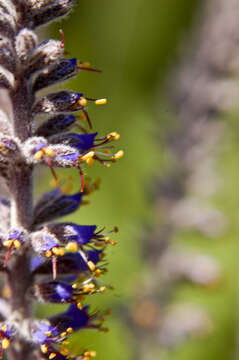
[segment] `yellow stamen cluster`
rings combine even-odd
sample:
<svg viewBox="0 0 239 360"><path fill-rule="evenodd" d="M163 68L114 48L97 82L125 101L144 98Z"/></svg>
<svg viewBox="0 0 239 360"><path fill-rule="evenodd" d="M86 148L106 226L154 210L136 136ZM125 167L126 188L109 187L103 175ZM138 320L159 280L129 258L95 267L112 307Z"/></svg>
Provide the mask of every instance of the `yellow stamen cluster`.
<svg viewBox="0 0 239 360"><path fill-rule="evenodd" d="M120 134L119 134L116 132L112 132L110 133L105 137L109 140L119 140L120 138Z"/></svg>
<svg viewBox="0 0 239 360"><path fill-rule="evenodd" d="M70 242L66 245L65 249L68 251L73 252L77 252L78 250L78 246L77 242Z"/></svg>
<svg viewBox="0 0 239 360"><path fill-rule="evenodd" d="M38 151L34 154L34 158L37 160L41 160L43 157L45 155L49 157L53 157L54 155L54 153L52 149L45 147L42 148L42 149Z"/></svg>
<svg viewBox="0 0 239 360"><path fill-rule="evenodd" d="M15 248L18 249L23 245L21 244L20 240L16 239L9 239L11 240L7 240L3 242L3 244L4 246L9 248L9 246L10 248L13 244Z"/></svg>
<svg viewBox="0 0 239 360"><path fill-rule="evenodd" d="M82 286L82 291L85 292L94 292L95 288L95 284L91 283L87 284L86 284Z"/></svg>
<svg viewBox="0 0 239 360"><path fill-rule="evenodd" d="M52 257L53 255L58 256L63 256L64 254L65 253L63 248L55 247L54 247L50 250L48 250L44 252L45 256L48 258Z"/></svg>
<svg viewBox="0 0 239 360"><path fill-rule="evenodd" d="M92 165L94 163L94 159L95 153L94 151L92 151L88 152L88 153L84 155L79 157L79 161L83 162L84 160L88 165Z"/></svg>
<svg viewBox="0 0 239 360"><path fill-rule="evenodd" d="M7 349L9 348L10 344L10 340L6 337L5 336L2 340L1 346L2 344L2 349L6 350Z"/></svg>
<svg viewBox="0 0 239 360"><path fill-rule="evenodd" d="M83 355L83 360L90 360L90 358L92 358L96 357L96 352L94 351L90 351L86 350Z"/></svg>

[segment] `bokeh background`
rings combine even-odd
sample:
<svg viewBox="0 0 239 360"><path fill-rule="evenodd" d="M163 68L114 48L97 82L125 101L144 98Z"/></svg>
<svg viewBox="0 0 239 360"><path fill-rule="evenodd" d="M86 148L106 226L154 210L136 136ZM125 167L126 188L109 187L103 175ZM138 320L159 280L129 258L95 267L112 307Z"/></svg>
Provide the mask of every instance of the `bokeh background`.
<svg viewBox="0 0 239 360"><path fill-rule="evenodd" d="M210 200L210 205L221 211L226 220L226 230L215 236L210 236L195 229L174 231L171 241L177 249L182 247L199 254L206 254L216 260L220 270L216 280L202 285L196 285L189 281L181 281L168 290L166 285L166 294L162 301L164 310L169 306L186 303L203 311L204 316L199 313L199 325L195 325L196 331L186 331L186 336L174 346L163 346L157 333L162 311L157 309L157 296L149 289L152 284L163 292L165 284L160 282L150 253L159 250L155 243L162 241L160 229L164 203L156 196L159 179L164 179L172 165L172 152L167 146L167 135L179 122L168 93L168 87L178 86L176 71L181 67L181 59L191 56L187 49L194 51L198 44L190 39L195 27L200 28L199 14L204 1L178 0L110 0L93 1L81 0L70 17L53 25L49 31L52 37L60 38L58 30L62 28L65 32L67 57L76 57L82 61L89 61L92 66L103 70L102 74L83 72L66 86L94 98L108 97L108 105L103 107L89 105L88 110L95 129L101 134L116 131L122 136L117 146L125 150L125 157L108 169L97 164L87 170L87 175L102 180L99 190L90 197L90 203L69 219L84 224L96 224L109 229L117 225L121 231L113 237L119 244L108 249L109 272L104 280L114 286L114 290L92 298L92 309L112 308L112 316L105 322L110 329L108 334L85 331L74 337L72 345L74 350L85 348L95 349L99 360L163 359L182 360L236 359L238 355L238 285L239 227L238 208L239 198L238 181L239 137L238 112L236 104L228 107L227 112L220 113L220 121L223 125L220 141L215 144L218 150L216 161L220 187ZM42 173L37 192L47 189L50 178L47 173ZM184 316L170 320L176 324L191 321L195 316L193 310ZM57 310L50 306L37 309L39 316ZM74 170L67 175L73 177L76 188L79 184L79 176ZM140 320L136 309L143 313L143 317L152 319L148 323ZM180 172L180 155L174 168ZM205 320L208 324L206 331L200 322ZM139 302L147 293L147 303ZM198 263L192 261L191 268L198 267ZM168 332L166 338L174 335Z"/></svg>

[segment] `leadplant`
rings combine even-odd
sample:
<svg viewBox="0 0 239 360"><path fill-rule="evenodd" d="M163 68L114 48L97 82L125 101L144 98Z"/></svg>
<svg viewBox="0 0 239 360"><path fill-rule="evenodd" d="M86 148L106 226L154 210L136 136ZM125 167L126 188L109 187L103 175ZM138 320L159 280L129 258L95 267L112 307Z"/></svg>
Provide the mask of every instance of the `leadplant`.
<svg viewBox="0 0 239 360"><path fill-rule="evenodd" d="M56 219L72 213L80 207L85 198L97 185L84 179L85 167L97 161L108 167L123 155L122 151L112 153L109 143L119 138L118 134L114 132L102 137L96 132L89 132L92 126L86 107L89 100L97 104L106 104L106 99L89 99L81 93L65 90L41 94L41 90L77 75L80 70L98 71L74 59L64 58L64 35L61 30L58 40L48 40L40 43L34 29L67 14L72 8L73 0L0 0L0 128L0 168L1 182L0 221L1 280L2 296L0 300L0 356L9 359L27 360L53 359L57 360L72 359L67 348L68 337L72 332L85 328L105 330L102 324L103 313L93 313L84 302L88 295L103 292L106 287L99 277L106 269L102 260L106 244L113 243L107 234L93 225L80 225L69 222L55 223ZM34 183L33 174L34 168L39 165L48 166L54 178L55 188L38 199L34 205L33 197ZM56 167L63 168L75 168L79 173L79 191L73 194L65 193L56 171ZM44 320L34 318L33 305L35 301L41 302L70 304L64 312ZM77 358L87 360L96 355L93 351L84 350ZM82 119L88 120L88 126L84 127ZM71 132L74 127L78 132Z"/></svg>

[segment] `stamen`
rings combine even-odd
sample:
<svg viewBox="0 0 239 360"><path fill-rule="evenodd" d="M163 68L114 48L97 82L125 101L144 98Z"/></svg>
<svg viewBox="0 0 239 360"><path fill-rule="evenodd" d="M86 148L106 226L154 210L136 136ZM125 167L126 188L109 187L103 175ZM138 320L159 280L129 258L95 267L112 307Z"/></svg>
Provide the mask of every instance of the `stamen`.
<svg viewBox="0 0 239 360"><path fill-rule="evenodd" d="M69 349L65 348L62 348L60 351L61 354L64 355L64 356L69 354Z"/></svg>
<svg viewBox="0 0 239 360"><path fill-rule="evenodd" d="M82 193L84 190L84 175L82 170L80 166L76 167L78 168L80 175L81 188L80 189Z"/></svg>
<svg viewBox="0 0 239 360"><path fill-rule="evenodd" d="M123 150L119 150L117 153L112 156L113 157L111 158L116 160L122 158L124 155L124 151Z"/></svg>
<svg viewBox="0 0 239 360"><path fill-rule="evenodd" d="M45 154L46 155L50 157L53 157L54 155L54 151L51 149L47 148L43 148L42 150Z"/></svg>
<svg viewBox="0 0 239 360"><path fill-rule="evenodd" d="M57 276L57 258L58 257L54 256L52 258L52 266L53 276L53 280L55 280Z"/></svg>
<svg viewBox="0 0 239 360"><path fill-rule="evenodd" d="M6 257L4 261L3 267L5 268L7 265L7 263L10 257L12 249L13 249L14 244L12 243L10 246L6 255Z"/></svg>
<svg viewBox="0 0 239 360"><path fill-rule="evenodd" d="M16 249L18 249L22 246L21 242L17 239L13 241L13 243Z"/></svg>
<svg viewBox="0 0 239 360"><path fill-rule="evenodd" d="M56 357L56 353L50 353L49 358L49 360L51 360L55 358Z"/></svg>
<svg viewBox="0 0 239 360"><path fill-rule="evenodd" d="M87 264L90 270L93 271L94 271L96 267L94 263L92 261L88 261Z"/></svg>
<svg viewBox="0 0 239 360"><path fill-rule="evenodd" d="M84 109L82 109L83 112L87 120L88 124L91 130L93 128L90 118L86 110Z"/></svg>
<svg viewBox="0 0 239 360"><path fill-rule="evenodd" d="M80 311L81 310L83 309L83 305L79 302L77 303L77 307Z"/></svg>
<svg viewBox="0 0 239 360"><path fill-rule="evenodd" d="M65 247L67 251L73 252L77 252L78 250L78 246L77 242L70 242L65 246L67 247Z"/></svg>
<svg viewBox="0 0 239 360"><path fill-rule="evenodd" d="M2 343L2 347L5 351L6 348L7 350L10 345L10 340L7 338L3 338Z"/></svg>
<svg viewBox="0 0 239 360"><path fill-rule="evenodd" d="M95 100L95 104L98 105L103 105L107 104L107 99L105 98L101 99L99 99Z"/></svg>
<svg viewBox="0 0 239 360"><path fill-rule="evenodd" d="M45 354L48 352L48 348L46 344L42 344L40 348L41 348L42 353Z"/></svg>
<svg viewBox="0 0 239 360"><path fill-rule="evenodd" d="M42 150L37 151L34 155L34 158L37 160L41 160L42 159L44 154Z"/></svg>
<svg viewBox="0 0 239 360"><path fill-rule="evenodd" d="M77 103L82 106L85 107L87 105L87 101L86 98L82 97L81 96Z"/></svg>
<svg viewBox="0 0 239 360"><path fill-rule="evenodd" d="M62 29L59 29L59 32L62 38L61 41L61 47L64 48L65 44L65 37L64 33Z"/></svg>
<svg viewBox="0 0 239 360"><path fill-rule="evenodd" d="M95 72L99 72L99 73L103 71L98 69L92 68L90 67L90 63L86 62L78 62L78 69L81 70L85 70Z"/></svg>

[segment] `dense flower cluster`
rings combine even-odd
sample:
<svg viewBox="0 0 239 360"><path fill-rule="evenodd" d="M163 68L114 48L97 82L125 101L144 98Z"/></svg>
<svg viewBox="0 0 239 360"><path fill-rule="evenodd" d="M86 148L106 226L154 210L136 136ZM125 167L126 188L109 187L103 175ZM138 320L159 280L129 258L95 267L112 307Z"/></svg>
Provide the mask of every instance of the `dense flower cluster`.
<svg viewBox="0 0 239 360"><path fill-rule="evenodd" d="M109 234L93 225L81 225L69 222L54 222L58 218L63 217L77 210L84 201L85 197L97 186L84 179L84 167L92 165L96 160L107 167L123 156L123 151L112 152L112 142L119 139L119 134L113 132L105 136L99 136L97 132L92 132L92 124L87 111L87 105L90 100L98 105L105 104L107 99L91 99L78 92L63 90L40 96L38 92L50 86L73 77L81 70L99 71L75 59L64 59L64 34L60 30L61 40L49 40L39 43L34 29L68 13L73 5L73 0L0 0L0 89L2 97L0 116L0 171L3 196L0 201L0 240L2 283L2 297L0 301L0 358L9 347L8 357L12 359L53 359L58 360L73 359L68 353L68 336L79 329L92 328L104 331L103 324L103 313L93 312L83 302L88 295L104 292L107 286L101 281L100 276L106 271L103 258L106 245L116 243L109 238ZM34 167L39 164L48 166L53 174L56 187L51 191L42 195L33 207L33 183L32 176ZM79 191L73 194L67 193L60 187L59 179L55 171L55 167L68 168L75 168L79 171L80 185ZM65 311L46 320L32 318L32 301L47 303L64 303L69 305ZM85 350L77 359L87 360L95 356L94 351ZM87 120L90 131L82 124L82 119ZM73 128L77 128L80 132L73 132ZM116 227L110 232L118 232ZM38 118L42 123L37 126Z"/></svg>

